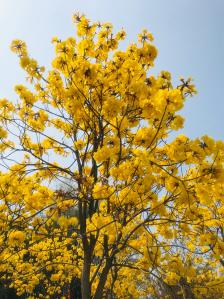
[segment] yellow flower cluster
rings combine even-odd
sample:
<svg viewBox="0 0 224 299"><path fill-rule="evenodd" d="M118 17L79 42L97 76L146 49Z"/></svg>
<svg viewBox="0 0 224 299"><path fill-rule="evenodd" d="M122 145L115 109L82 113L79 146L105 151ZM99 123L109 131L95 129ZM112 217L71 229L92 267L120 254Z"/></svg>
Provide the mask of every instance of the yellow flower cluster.
<svg viewBox="0 0 224 299"><path fill-rule="evenodd" d="M112 24L91 22L83 15L75 14L73 18L77 29L77 38L70 37L64 40L55 37L51 40L55 48L55 54L50 71L45 71L29 54L25 43L20 40L12 41L11 49L19 56L21 66L25 71L32 86L31 90L22 84L14 87L19 98L18 105L5 99L0 99L0 148L2 164L6 169L2 171L0 179L0 271L4 281L17 290L18 295L26 294L30 298L67 298L71 281L81 281L83 298L103 299L103 294L121 299L132 298L160 297L163 286L169 285L169 289L183 295L186 288L192 291L192 298L219 298L224 291L223 282L224 244L223 240L224 192L224 143L213 139L206 135L192 140L181 133L170 139L170 133L183 128L184 118L179 114L187 99L196 92L192 79L180 79L180 83L175 87L167 70L155 75L149 74L158 53L151 33L145 29L139 34L138 41L120 51L119 44L126 36L124 29L114 34Z"/></svg>

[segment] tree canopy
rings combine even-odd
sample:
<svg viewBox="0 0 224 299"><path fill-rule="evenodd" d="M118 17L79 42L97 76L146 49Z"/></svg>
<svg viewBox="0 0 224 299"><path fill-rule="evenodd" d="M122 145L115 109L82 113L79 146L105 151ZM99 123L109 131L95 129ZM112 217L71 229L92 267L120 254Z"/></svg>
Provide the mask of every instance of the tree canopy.
<svg viewBox="0 0 224 299"><path fill-rule="evenodd" d="M184 119L179 113L188 97L193 96L196 91L191 78L181 78L178 84L174 87L169 71L162 71L157 76L150 74L157 54L152 34L145 29L138 36L138 40L122 51L118 44L127 36L124 29L114 34L112 24L91 22L83 15L75 14L73 20L77 29L77 38L70 37L63 41L56 37L52 39L55 49L55 57L52 61L52 68L48 71L29 55L25 41L13 40L11 50L18 55L20 64L27 74L28 86L18 85L14 88L18 96L17 102L4 99L0 99L0 141L1 163L0 190L0 270L2 282L16 289L18 295L25 295L29 298L68 298L68 285L75 279L81 281L82 299L121 298L222 298L224 290L223 271L224 233L223 229L224 201L224 143L205 135L193 140L182 134L172 133L184 127Z"/></svg>

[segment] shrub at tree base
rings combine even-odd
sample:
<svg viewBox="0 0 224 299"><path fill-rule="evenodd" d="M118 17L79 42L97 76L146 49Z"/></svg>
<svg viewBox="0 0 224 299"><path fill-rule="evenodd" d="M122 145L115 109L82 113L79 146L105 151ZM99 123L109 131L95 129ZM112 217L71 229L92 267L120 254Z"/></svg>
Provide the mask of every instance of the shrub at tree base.
<svg viewBox="0 0 224 299"><path fill-rule="evenodd" d="M205 136L192 140L181 133L171 140L170 133L183 128L184 118L178 114L187 98L196 92L191 80L181 78L178 86L173 87L170 73L164 70L157 76L149 75L157 54L151 33L145 30L138 36L138 42L129 45L126 50L119 50L118 45L126 36L123 30L113 34L111 23L92 23L85 16L77 14L73 16L77 29L77 40L71 37L63 41L53 37L56 55L48 72L29 56L25 42L18 40L13 41L11 48L19 57L21 67L26 71L31 88L19 84L14 88L18 96L18 103L0 99L0 120L2 126L0 130L1 171L0 182L0 265L1 279L17 291L17 295L24 295L28 298L68 298L70 281L81 281L82 299L120 298L222 298L224 289L223 282L223 253L224 143Z"/></svg>

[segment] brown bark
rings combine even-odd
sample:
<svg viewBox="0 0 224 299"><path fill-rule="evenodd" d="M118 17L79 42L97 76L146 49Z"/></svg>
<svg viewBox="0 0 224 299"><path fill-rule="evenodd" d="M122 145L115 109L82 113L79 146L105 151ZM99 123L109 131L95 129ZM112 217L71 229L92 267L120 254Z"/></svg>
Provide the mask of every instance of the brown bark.
<svg viewBox="0 0 224 299"><path fill-rule="evenodd" d="M87 252L88 253L84 253L84 262L82 272L81 283L82 299L91 299L91 294L90 279L90 275L91 259L91 255Z"/></svg>
<svg viewBox="0 0 224 299"><path fill-rule="evenodd" d="M107 277L112 265L112 258L109 258L106 262L106 264L100 276L100 279L94 296L93 299L102 299L103 297L103 292L107 278Z"/></svg>

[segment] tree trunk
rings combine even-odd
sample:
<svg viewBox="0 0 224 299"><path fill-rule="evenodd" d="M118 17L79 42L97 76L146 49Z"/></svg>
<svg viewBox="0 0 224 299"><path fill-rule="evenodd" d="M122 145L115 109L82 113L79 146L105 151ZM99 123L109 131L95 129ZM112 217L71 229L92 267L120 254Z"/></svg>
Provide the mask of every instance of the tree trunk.
<svg viewBox="0 0 224 299"><path fill-rule="evenodd" d="M91 299L91 295L90 280L90 275L91 259L91 255L89 254L84 254L84 262L82 272L81 283L82 299Z"/></svg>
<svg viewBox="0 0 224 299"><path fill-rule="evenodd" d="M112 258L108 259L104 268L100 276L100 279L94 296L93 299L102 299L103 297L103 292L104 288L107 278L107 277L112 265L112 259L110 259Z"/></svg>

